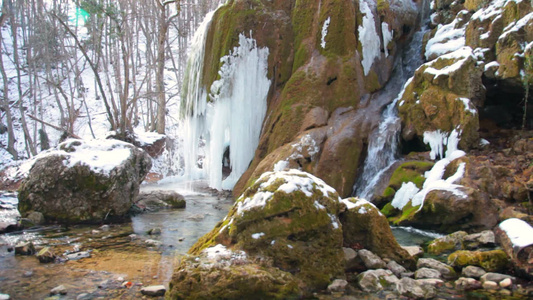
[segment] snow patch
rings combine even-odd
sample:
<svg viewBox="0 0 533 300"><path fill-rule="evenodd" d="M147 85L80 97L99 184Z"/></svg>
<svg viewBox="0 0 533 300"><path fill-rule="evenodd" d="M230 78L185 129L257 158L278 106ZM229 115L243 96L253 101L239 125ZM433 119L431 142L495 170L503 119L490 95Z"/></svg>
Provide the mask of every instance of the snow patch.
<svg viewBox="0 0 533 300"><path fill-rule="evenodd" d="M403 207L421 190L412 182L408 182L406 183L404 182L399 190L396 192L394 197L391 203L392 206L398 209L403 209Z"/></svg>
<svg viewBox="0 0 533 300"><path fill-rule="evenodd" d="M321 46L324 50L326 46L326 42L325 39L328 33L328 29L331 19L331 17L328 17L324 22L321 33Z"/></svg>
<svg viewBox="0 0 533 300"><path fill-rule="evenodd" d="M392 40L393 36L393 32L390 31L389 26L387 23L383 22L381 25L382 28L383 44L385 55L387 58L389 54L387 46Z"/></svg>
<svg viewBox="0 0 533 300"><path fill-rule="evenodd" d="M462 97L458 97L460 98L455 99L462 102L464 106L464 110L471 113L471 114L476 115L477 113L477 111L474 106L471 102L469 98Z"/></svg>
<svg viewBox="0 0 533 300"><path fill-rule="evenodd" d="M442 75L448 75L460 69L467 60L469 56L470 57L474 58L472 50L470 47L463 47L445 55L441 55L437 60L456 60L452 65L446 66L441 69L437 69L433 67L433 61L425 64L422 66L427 66L423 73L433 74L436 78Z"/></svg>
<svg viewBox="0 0 533 300"><path fill-rule="evenodd" d="M260 233L255 233L250 236L254 239L258 239L265 235L266 234L262 232Z"/></svg>
<svg viewBox="0 0 533 300"><path fill-rule="evenodd" d="M514 249L518 250L521 248L533 245L533 228L526 222L522 220L516 218L512 218L504 221L500 223L499 227L505 232L511 241Z"/></svg>
<svg viewBox="0 0 533 300"><path fill-rule="evenodd" d="M367 76L376 58L378 58L380 54L380 41L379 36L377 31L373 13L369 5L370 0L361 0L359 7L362 14L364 15L362 19L362 25L358 26L359 40L362 46L362 64L364 71L365 76Z"/></svg>
<svg viewBox="0 0 533 300"><path fill-rule="evenodd" d="M465 28L456 28L458 20L454 18L454 21L449 24L443 25L441 24L439 25L434 37L429 40L426 45L425 54L426 59L430 60L430 57L437 56L437 57L448 53L453 52L459 49L465 45Z"/></svg>
<svg viewBox="0 0 533 300"><path fill-rule="evenodd" d="M275 172L282 171L286 170L289 166L289 162L286 160L281 160L274 164L273 171Z"/></svg>
<svg viewBox="0 0 533 300"><path fill-rule="evenodd" d="M202 251L206 256L209 259L213 261L229 260L240 259L246 259L246 253L243 251L237 251L235 252L228 249L223 245L219 244L215 246L207 248Z"/></svg>

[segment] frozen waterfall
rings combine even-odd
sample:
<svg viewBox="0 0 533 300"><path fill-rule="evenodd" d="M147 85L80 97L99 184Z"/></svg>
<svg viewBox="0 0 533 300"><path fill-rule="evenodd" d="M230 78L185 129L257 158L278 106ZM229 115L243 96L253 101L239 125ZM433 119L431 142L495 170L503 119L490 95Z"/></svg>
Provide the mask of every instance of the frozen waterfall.
<svg viewBox="0 0 533 300"><path fill-rule="evenodd" d="M182 113L184 174L187 179L208 179L210 187L217 189L232 189L239 178L245 172L254 156L258 144L267 107L267 96L271 83L267 76L269 49L265 48L258 48L254 38L239 34L239 46L234 48L229 54L221 58L220 79L211 84L209 96L206 87L202 85L206 38L213 14L209 13L196 33L191 47L182 100ZM223 175L223 167L230 172L225 179Z"/></svg>

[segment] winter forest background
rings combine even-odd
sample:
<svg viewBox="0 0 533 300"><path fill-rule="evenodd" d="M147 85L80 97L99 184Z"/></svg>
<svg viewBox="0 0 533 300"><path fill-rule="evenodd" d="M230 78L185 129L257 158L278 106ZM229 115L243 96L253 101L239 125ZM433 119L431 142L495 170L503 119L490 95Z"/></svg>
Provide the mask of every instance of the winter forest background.
<svg viewBox="0 0 533 300"><path fill-rule="evenodd" d="M0 59L0 168L35 155L68 137L101 138L113 135L126 140L136 134L136 139L141 141L151 136L145 132L154 132L150 138L159 138L161 134L170 134L177 131L181 85L184 76L187 58L187 49L195 30L205 15L219 4L219 0L147 0L141 1L113 0L2 0L1 4ZM158 170L164 173L173 168L170 158L169 163ZM173 153L164 153L169 159Z"/></svg>

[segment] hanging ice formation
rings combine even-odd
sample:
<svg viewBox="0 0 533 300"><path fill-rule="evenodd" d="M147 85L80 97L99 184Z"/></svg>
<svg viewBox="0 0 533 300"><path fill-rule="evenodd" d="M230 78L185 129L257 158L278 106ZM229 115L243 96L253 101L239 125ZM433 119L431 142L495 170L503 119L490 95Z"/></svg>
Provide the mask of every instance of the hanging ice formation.
<svg viewBox="0 0 533 300"><path fill-rule="evenodd" d="M212 83L209 96L206 87L202 85L202 74L204 59L206 38L213 14L209 13L193 38L184 85L181 116L184 134L183 139L184 175L189 179L208 179L210 187L217 189L232 189L239 178L245 172L254 156L258 143L267 106L267 96L271 83L267 76L268 58L269 52L268 48L258 48L251 32L249 37L239 34L239 46L234 48L229 54L221 58L222 65L219 71L220 79ZM223 165L232 172L223 179Z"/></svg>

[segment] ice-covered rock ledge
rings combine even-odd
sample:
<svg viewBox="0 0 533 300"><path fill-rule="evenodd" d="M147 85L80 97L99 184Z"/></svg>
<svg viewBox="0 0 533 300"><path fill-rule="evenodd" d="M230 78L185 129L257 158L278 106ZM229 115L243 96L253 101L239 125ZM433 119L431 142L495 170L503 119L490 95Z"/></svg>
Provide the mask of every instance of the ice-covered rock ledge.
<svg viewBox="0 0 533 300"><path fill-rule="evenodd" d="M495 231L498 239L503 248L509 257L511 257L513 263L516 268L523 272L529 277L533 277L533 262L531 258L533 255L533 227L525 221L516 218L512 218L501 222Z"/></svg>

